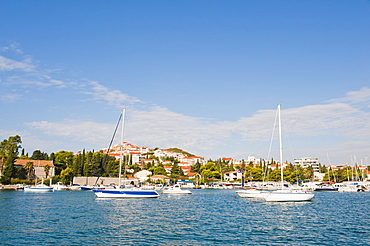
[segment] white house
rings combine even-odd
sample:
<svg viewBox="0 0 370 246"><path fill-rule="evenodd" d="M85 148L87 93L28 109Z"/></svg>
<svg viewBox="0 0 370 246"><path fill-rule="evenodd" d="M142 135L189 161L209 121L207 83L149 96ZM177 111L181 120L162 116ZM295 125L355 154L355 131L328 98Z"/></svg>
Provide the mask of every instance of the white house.
<svg viewBox="0 0 370 246"><path fill-rule="evenodd" d="M152 175L152 172L147 170L144 170L140 171L134 174L134 177L140 180L140 182L145 182L148 178L148 176Z"/></svg>

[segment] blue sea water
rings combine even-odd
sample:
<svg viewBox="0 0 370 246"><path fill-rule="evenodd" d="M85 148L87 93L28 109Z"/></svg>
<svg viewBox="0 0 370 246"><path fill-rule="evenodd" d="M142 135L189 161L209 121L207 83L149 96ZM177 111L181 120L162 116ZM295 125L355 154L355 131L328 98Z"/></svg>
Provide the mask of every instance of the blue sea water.
<svg viewBox="0 0 370 246"><path fill-rule="evenodd" d="M234 190L194 190L192 195L172 195L162 194L159 198L151 199L96 199L92 191L56 191L52 193L29 193L21 191L0 191L0 245L7 245L370 245L370 192L354 193L318 192L312 202L294 203L269 203L238 197Z"/></svg>

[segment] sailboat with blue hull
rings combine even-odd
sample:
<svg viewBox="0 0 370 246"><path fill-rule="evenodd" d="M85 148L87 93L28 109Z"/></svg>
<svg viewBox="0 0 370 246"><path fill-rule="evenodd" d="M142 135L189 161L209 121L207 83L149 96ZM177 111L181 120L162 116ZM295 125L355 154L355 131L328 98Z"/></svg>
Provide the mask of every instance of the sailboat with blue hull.
<svg viewBox="0 0 370 246"><path fill-rule="evenodd" d="M98 198L154 198L159 197L159 195L156 191L152 190L142 190L138 188L134 189L112 189L98 190L94 190L95 194Z"/></svg>
<svg viewBox="0 0 370 246"><path fill-rule="evenodd" d="M97 198L154 198L159 197L159 193L157 191L153 190L143 190L137 187L132 187L134 188L120 188L98 189L94 189L93 191ZM123 152L122 145L123 141L124 125L124 121L125 113L126 109L124 107L120 120L122 117L122 123L121 144L120 154L119 175L119 182L118 187L121 187L121 176L123 160ZM109 153L109 148L108 151Z"/></svg>

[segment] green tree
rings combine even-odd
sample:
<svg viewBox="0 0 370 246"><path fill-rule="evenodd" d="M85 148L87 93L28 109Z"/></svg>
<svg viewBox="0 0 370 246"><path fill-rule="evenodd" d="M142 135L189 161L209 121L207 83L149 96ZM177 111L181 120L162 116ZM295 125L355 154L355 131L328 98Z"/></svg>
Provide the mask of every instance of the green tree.
<svg viewBox="0 0 370 246"><path fill-rule="evenodd" d="M217 166L214 162L210 161L207 164L203 165L200 169L200 173L202 176L205 182L207 182L211 179L219 179L221 178L221 174Z"/></svg>
<svg viewBox="0 0 370 246"><path fill-rule="evenodd" d="M262 170L261 168L253 168L249 167L248 169L247 167L249 177L254 181L263 181L263 177Z"/></svg>
<svg viewBox="0 0 370 246"><path fill-rule="evenodd" d="M48 158L49 158L47 153L42 152L39 150L35 150L32 155L31 158L33 160L48 160Z"/></svg>
<svg viewBox="0 0 370 246"><path fill-rule="evenodd" d="M140 166L137 164L133 164L129 166L128 169L133 169L134 170L134 174L135 173L141 170Z"/></svg>
<svg viewBox="0 0 370 246"><path fill-rule="evenodd" d="M269 173L269 181L280 181L281 179L281 174L280 170L276 169L270 172Z"/></svg>
<svg viewBox="0 0 370 246"><path fill-rule="evenodd" d="M66 169L67 167L72 166L73 160L73 152L63 151L65 150L55 153L54 167L55 165L55 173L56 175L60 175L62 170Z"/></svg>
<svg viewBox="0 0 370 246"><path fill-rule="evenodd" d="M179 166L177 162L175 162L171 170L170 178L174 181L179 177L184 175L182 168Z"/></svg>
<svg viewBox="0 0 370 246"><path fill-rule="evenodd" d="M48 178L50 167L49 165L45 165L44 168L44 170L46 178Z"/></svg>
<svg viewBox="0 0 370 246"><path fill-rule="evenodd" d="M191 172L195 172L199 173L199 171L201 167L201 163L198 161L193 165L192 165L190 170Z"/></svg>
<svg viewBox="0 0 370 246"><path fill-rule="evenodd" d="M63 170L62 171L60 177L61 175L61 182L65 183L66 184L71 183L73 179L74 175L73 177L73 169L71 168L67 168Z"/></svg>
<svg viewBox="0 0 370 246"><path fill-rule="evenodd" d="M162 166L157 166L159 167L154 167L154 169L153 174L156 175L167 175L167 173L164 167Z"/></svg>
<svg viewBox="0 0 370 246"><path fill-rule="evenodd" d="M12 136L7 139L3 140L0 144L0 169L2 169L2 176L0 181L4 184L8 184L10 183L10 179L15 176L16 171L14 167L14 164L15 160L18 156L19 150L21 147L21 142L22 144L21 137L18 135L14 136Z"/></svg>
<svg viewBox="0 0 370 246"><path fill-rule="evenodd" d="M31 175L34 169L34 167L33 162L29 161L27 162L26 163L25 168L27 172L27 177L29 181L31 176Z"/></svg>

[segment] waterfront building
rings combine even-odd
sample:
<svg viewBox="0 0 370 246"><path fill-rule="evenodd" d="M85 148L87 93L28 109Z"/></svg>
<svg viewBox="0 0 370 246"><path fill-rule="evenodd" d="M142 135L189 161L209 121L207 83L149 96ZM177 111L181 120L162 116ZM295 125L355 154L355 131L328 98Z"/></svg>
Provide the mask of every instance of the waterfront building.
<svg viewBox="0 0 370 246"><path fill-rule="evenodd" d="M134 175L135 178L139 179L140 182L145 182L148 178L148 176L152 175L152 172L147 170L141 170L143 171L136 172Z"/></svg>
<svg viewBox="0 0 370 246"><path fill-rule="evenodd" d="M171 183L170 182L170 178L168 176L162 175L154 175L150 177L150 181L152 182L156 182L158 181L162 182L163 181L167 184Z"/></svg>
<svg viewBox="0 0 370 246"><path fill-rule="evenodd" d="M304 168L308 168L310 166L312 167L314 172L319 172L319 164L320 164L318 159L312 159L309 157L303 157L305 158L298 159L294 159L294 161L295 165L299 165Z"/></svg>
<svg viewBox="0 0 370 246"><path fill-rule="evenodd" d="M51 177L55 175L55 167L53 163L53 161L47 160L40 160L20 159L16 159L14 165L17 168L25 168L25 167L28 161L33 163L33 170L31 174L30 179L38 179L47 178ZM49 170L47 174L45 171L45 166L49 166Z"/></svg>
<svg viewBox="0 0 370 246"><path fill-rule="evenodd" d="M225 173L224 174L224 181L228 181L228 182L240 180L242 179L242 174L243 176L242 172L234 171L230 171Z"/></svg>

